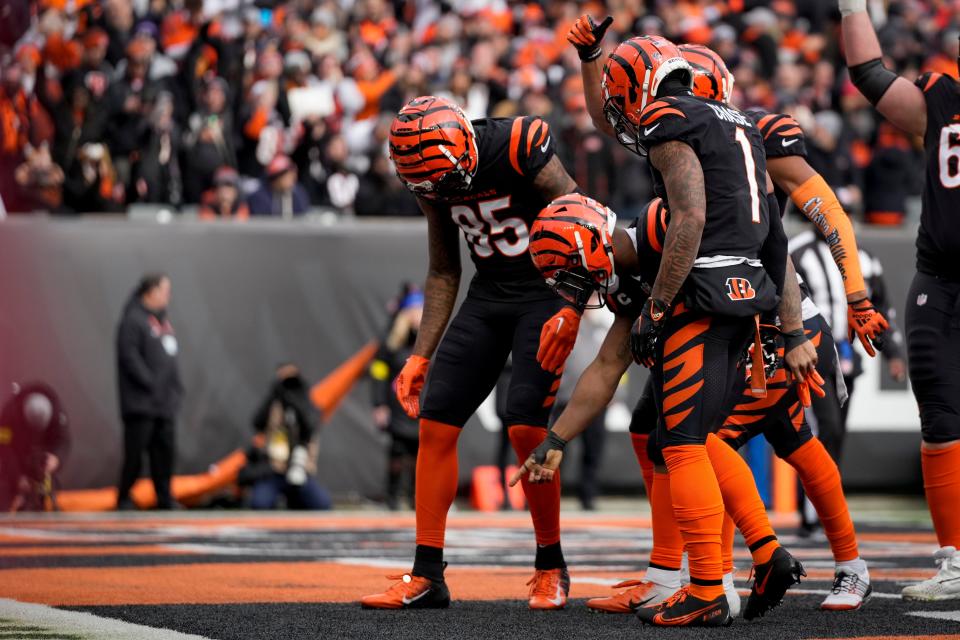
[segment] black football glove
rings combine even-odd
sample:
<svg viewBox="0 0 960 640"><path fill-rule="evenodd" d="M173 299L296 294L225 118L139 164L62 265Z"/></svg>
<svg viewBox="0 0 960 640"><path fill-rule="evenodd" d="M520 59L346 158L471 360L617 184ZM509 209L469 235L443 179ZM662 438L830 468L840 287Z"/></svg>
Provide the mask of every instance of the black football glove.
<svg viewBox="0 0 960 640"><path fill-rule="evenodd" d="M648 368L653 367L656 362L656 353L660 335L663 329L667 311L669 307L663 301L650 298L644 306L640 317L634 325L631 331L631 352L636 363Z"/></svg>
<svg viewBox="0 0 960 640"><path fill-rule="evenodd" d="M607 29L613 21L612 16L607 16L600 24L596 24L588 14L584 14L577 19L568 32L567 39L577 50L581 61L588 62L597 58L602 54L601 42Z"/></svg>
<svg viewBox="0 0 960 640"><path fill-rule="evenodd" d="M546 439L539 444L530 454L537 464L542 465L546 462L547 458L548 452L552 450L564 451L567 441L559 437L556 433L552 431L548 431Z"/></svg>

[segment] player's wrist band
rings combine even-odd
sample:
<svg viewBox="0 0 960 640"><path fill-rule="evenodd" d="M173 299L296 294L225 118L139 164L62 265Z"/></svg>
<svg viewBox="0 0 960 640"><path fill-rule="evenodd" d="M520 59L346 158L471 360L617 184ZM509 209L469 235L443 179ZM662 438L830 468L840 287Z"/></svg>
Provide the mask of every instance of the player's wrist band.
<svg viewBox="0 0 960 640"><path fill-rule="evenodd" d="M595 45L593 48L587 49L582 49L578 48L578 54L582 62L589 62L594 60L598 58L602 53L602 49L599 45Z"/></svg>
<svg viewBox="0 0 960 640"><path fill-rule="evenodd" d="M567 441L560 437L550 429L547 434L546 441L548 445L548 450L554 449L562 452L567 444Z"/></svg>
<svg viewBox="0 0 960 640"><path fill-rule="evenodd" d="M851 80L860 92L875 106L879 103L883 96L896 79L897 75L885 67L880 57L849 68Z"/></svg>
<svg viewBox="0 0 960 640"><path fill-rule="evenodd" d="M787 352L798 346L807 340L804 330L802 328L791 331L781 331L784 341L785 352Z"/></svg>
<svg viewBox="0 0 960 640"><path fill-rule="evenodd" d="M837 5L842 16L847 16L855 13L867 11L866 0L839 0Z"/></svg>

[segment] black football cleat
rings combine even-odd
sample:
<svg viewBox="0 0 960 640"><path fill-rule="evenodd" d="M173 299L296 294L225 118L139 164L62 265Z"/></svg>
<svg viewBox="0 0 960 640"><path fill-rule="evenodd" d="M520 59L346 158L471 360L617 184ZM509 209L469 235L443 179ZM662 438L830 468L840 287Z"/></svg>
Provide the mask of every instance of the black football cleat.
<svg viewBox="0 0 960 640"><path fill-rule="evenodd" d="M709 601L698 598L690 593L688 585L678 591L672 596L659 604L641 607L636 610L636 616L642 624L648 624L656 626L726 626L732 623L726 595L722 593L717 597Z"/></svg>
<svg viewBox="0 0 960 640"><path fill-rule="evenodd" d="M802 564L787 551L780 546L773 553L769 561L759 565L754 565L752 573L754 578L750 594L743 612L743 617L748 620L763 616L767 612L780 604L786 592L792 585L800 583L800 578L807 575Z"/></svg>

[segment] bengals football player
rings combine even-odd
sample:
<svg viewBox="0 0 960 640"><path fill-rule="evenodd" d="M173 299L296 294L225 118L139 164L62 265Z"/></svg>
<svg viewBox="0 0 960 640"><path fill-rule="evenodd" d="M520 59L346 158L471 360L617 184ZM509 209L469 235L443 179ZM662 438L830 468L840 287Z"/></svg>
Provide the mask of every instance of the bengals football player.
<svg viewBox="0 0 960 640"><path fill-rule="evenodd" d="M911 387L919 407L922 432L921 458L926 496L940 548L933 556L940 568L933 578L903 588L902 597L909 600L960 600L960 415L960 262L956 259L960 249L960 160L960 82L940 73L924 73L913 84L884 67L881 49L863 0L839 0L844 50L853 83L887 120L909 134L923 137L926 157L926 172L920 224L917 240L917 271L907 296L905 322Z"/></svg>
<svg viewBox="0 0 960 640"><path fill-rule="evenodd" d="M512 355L512 373L506 404L506 430L519 460L523 460L545 438L547 421L559 384L559 375L541 367L537 360L542 333L545 347L576 335L580 315L547 287L528 257L529 227L542 207L554 198L577 188L555 154L555 139L545 120L535 117L467 119L458 105L441 97L417 97L400 110L389 132L389 152L400 180L415 194L428 222L429 265L422 322L412 353L395 381L396 395L409 416L421 419L416 481L416 550L412 572L399 578L386 592L361 598L366 608L437 608L449 606L450 596L445 583L443 552L446 517L457 491L457 443L462 427L493 388L508 357ZM536 537L535 573L530 583L529 607L536 609L561 609L567 602L569 578L560 543L559 511L560 483L545 485L524 484ZM477 270L462 304L448 325L460 285L459 233L463 234Z"/></svg>

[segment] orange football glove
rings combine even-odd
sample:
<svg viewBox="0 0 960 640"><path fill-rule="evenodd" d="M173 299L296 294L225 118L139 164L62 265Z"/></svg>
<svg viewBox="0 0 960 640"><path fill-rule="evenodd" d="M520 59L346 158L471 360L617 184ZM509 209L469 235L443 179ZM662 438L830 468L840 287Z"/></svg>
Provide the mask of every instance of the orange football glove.
<svg viewBox="0 0 960 640"><path fill-rule="evenodd" d="M398 401L410 418L417 418L420 412L419 403L419 395L424 385L430 360L421 356L411 355L398 375L395 381L395 388Z"/></svg>
<svg viewBox="0 0 960 640"><path fill-rule="evenodd" d="M577 337L580 320L580 315L573 307L565 306L544 324L541 332L539 347L537 354L537 361L545 371L556 374L560 371L573 348Z"/></svg>
<svg viewBox="0 0 960 640"><path fill-rule="evenodd" d="M812 403L811 396L811 391L819 397L823 398L826 394L822 387L824 380L816 370L813 370L805 379L796 381L799 398L804 407L810 407Z"/></svg>
<svg viewBox="0 0 960 640"><path fill-rule="evenodd" d="M868 298L864 298L848 305L848 339L851 343L855 332L866 352L873 358L876 354L874 346L882 349L883 333L888 329L889 325L886 319L874 306Z"/></svg>
<svg viewBox="0 0 960 640"><path fill-rule="evenodd" d="M596 24L588 14L584 14L577 19L568 31L567 40L577 49L580 59L585 62L592 61L601 55L602 51L600 44L606 31L613 20L612 16L607 16L600 24Z"/></svg>

